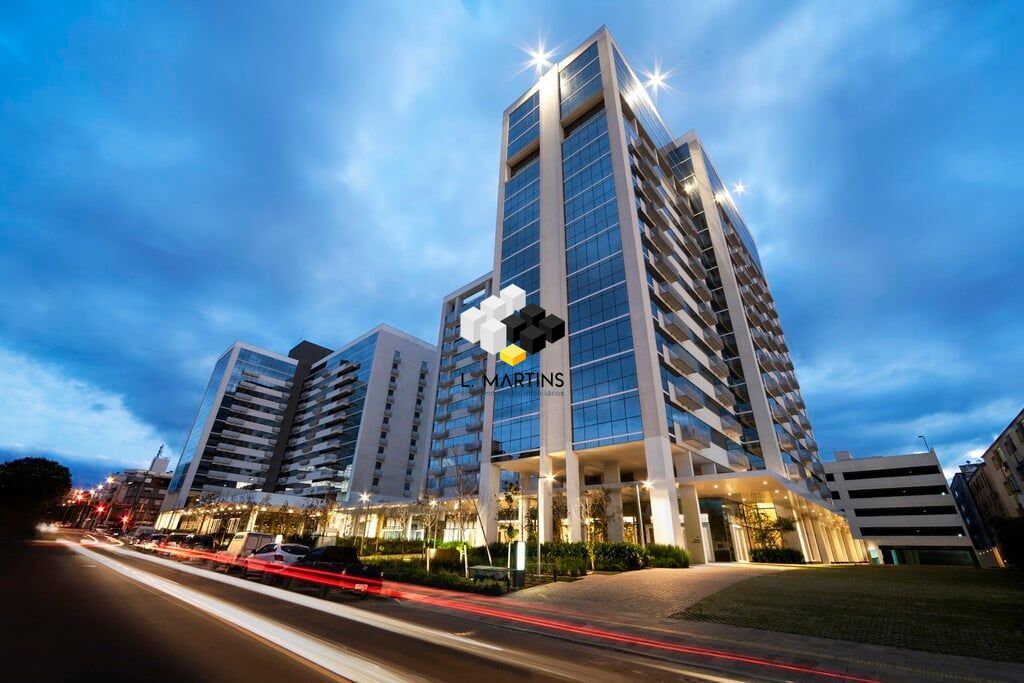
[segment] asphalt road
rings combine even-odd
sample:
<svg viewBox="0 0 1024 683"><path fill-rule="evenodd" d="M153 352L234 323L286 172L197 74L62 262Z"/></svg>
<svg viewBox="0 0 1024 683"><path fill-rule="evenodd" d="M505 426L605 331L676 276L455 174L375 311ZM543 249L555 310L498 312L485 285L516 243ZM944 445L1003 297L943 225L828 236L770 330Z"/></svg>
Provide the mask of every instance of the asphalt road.
<svg viewBox="0 0 1024 683"><path fill-rule="evenodd" d="M129 681L276 681L363 680L519 681L526 680L751 680L750 676L732 677L713 671L579 644L534 633L406 607L386 600L359 600L342 596L323 602L311 591L300 591L276 598L243 585L219 582L202 570L188 571L188 565L154 563L129 551L98 544L77 547L82 535L65 534L70 543L35 544L16 549L0 549L0 616L4 632L0 645L0 681L124 680ZM324 609L298 603L313 600Z"/></svg>

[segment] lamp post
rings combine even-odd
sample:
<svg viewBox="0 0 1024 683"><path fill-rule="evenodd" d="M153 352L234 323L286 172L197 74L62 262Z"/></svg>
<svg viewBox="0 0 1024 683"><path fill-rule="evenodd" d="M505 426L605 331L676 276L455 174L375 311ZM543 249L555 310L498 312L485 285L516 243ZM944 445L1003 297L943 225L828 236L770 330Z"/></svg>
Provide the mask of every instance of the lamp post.
<svg viewBox="0 0 1024 683"><path fill-rule="evenodd" d="M930 451L931 450L927 440L924 435L918 435L919 436L917 437L923 441L926 448L926 450Z"/></svg>

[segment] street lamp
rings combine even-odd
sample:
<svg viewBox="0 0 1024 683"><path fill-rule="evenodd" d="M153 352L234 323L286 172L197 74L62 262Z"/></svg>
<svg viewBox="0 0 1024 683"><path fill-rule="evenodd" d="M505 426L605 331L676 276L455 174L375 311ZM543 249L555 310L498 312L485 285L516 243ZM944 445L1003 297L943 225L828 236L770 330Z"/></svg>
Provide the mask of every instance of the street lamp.
<svg viewBox="0 0 1024 683"><path fill-rule="evenodd" d="M922 440L927 450L929 451L931 450L927 440L924 435L918 435L918 438Z"/></svg>

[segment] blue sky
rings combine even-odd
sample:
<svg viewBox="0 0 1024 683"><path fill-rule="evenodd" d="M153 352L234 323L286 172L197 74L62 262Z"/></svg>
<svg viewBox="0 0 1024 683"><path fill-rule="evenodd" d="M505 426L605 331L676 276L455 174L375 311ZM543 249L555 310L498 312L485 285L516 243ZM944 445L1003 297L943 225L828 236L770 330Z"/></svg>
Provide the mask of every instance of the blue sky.
<svg viewBox="0 0 1024 683"><path fill-rule="evenodd" d="M676 135L695 127L725 178L749 186L738 202L758 242L823 455L844 447L862 455L915 450L923 432L948 466L980 451L1024 405L1024 310L1020 272L1024 257L1024 133L1024 6L1018 3L639 3L628 16L622 3L301 3L3 3L0 18L0 457L50 453L71 464L79 480L92 481L111 469L146 463L162 442L176 456L215 357L237 338L283 351L303 337L333 347L384 321L434 341L441 295L489 269L492 253L501 111L533 80L521 48L543 39L562 54L606 23L636 67L670 67L672 90L658 96L663 117Z"/></svg>

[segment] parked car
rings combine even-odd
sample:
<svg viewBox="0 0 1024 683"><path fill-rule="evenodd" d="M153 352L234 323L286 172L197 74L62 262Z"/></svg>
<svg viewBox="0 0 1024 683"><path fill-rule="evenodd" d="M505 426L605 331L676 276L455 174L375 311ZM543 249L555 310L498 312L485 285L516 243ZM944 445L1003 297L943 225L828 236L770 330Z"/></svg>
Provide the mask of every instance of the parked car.
<svg viewBox="0 0 1024 683"><path fill-rule="evenodd" d="M174 532L165 536L158 545L157 551L165 553L175 557L181 557L171 551L176 548L184 547L183 544L190 534L186 532Z"/></svg>
<svg viewBox="0 0 1024 683"><path fill-rule="evenodd" d="M274 541L274 536L270 534L251 532L239 532L234 535L223 553L230 562L225 565L227 569L231 568L232 564L237 565L241 563L239 561L248 557L256 550Z"/></svg>
<svg viewBox="0 0 1024 683"><path fill-rule="evenodd" d="M285 544L271 543L256 550L246 559L254 562L247 562L244 567L244 572L261 574L265 583L270 583L274 576L272 572L262 572L263 563L272 563L286 565L291 565L311 551L309 547L299 544L283 543Z"/></svg>
<svg viewBox="0 0 1024 683"><path fill-rule="evenodd" d="M162 534L154 533L142 538L136 543L136 547L146 550L154 551L158 548L160 544L167 536L166 534Z"/></svg>
<svg viewBox="0 0 1024 683"><path fill-rule="evenodd" d="M380 567L365 564L359 559L356 548L349 546L324 546L313 550L296 561L292 566L296 568L309 569L352 577L355 582L341 589L354 591L364 595L378 592L381 584L382 572ZM326 598L331 586L319 585L319 593Z"/></svg>

